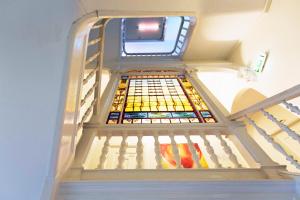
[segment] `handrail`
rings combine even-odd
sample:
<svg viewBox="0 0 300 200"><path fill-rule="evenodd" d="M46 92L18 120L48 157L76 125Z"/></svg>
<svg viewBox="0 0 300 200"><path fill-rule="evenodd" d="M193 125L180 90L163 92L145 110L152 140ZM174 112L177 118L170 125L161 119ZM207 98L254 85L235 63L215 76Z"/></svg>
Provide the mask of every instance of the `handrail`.
<svg viewBox="0 0 300 200"><path fill-rule="evenodd" d="M240 111L229 116L228 118L231 120L235 120L245 116L245 115L259 111L262 109L264 109L281 103L284 101L286 101L297 97L300 96L300 84L297 85L280 93L266 99L258 103Z"/></svg>

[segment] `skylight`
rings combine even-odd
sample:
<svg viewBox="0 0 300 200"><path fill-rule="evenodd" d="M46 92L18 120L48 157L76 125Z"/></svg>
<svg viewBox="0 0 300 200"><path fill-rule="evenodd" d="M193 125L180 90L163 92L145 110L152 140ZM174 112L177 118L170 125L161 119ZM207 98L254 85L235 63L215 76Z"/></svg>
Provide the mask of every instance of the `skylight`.
<svg viewBox="0 0 300 200"><path fill-rule="evenodd" d="M121 57L136 56L179 56L182 54L186 41L187 36L190 26L190 17L173 16L175 17L167 17L145 18L126 18L122 19L122 24L121 26L122 34Z"/></svg>
<svg viewBox="0 0 300 200"><path fill-rule="evenodd" d="M186 77L183 75L135 75L131 76L122 76L115 94L107 120L107 124L168 124L191 123L216 123L217 121L202 98Z"/></svg>

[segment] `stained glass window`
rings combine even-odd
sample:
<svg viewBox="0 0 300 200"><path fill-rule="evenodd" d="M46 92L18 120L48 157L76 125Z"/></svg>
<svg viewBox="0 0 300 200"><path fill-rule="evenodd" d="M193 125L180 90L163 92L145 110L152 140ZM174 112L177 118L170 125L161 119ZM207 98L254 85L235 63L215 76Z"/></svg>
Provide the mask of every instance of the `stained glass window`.
<svg viewBox="0 0 300 200"><path fill-rule="evenodd" d="M146 76L123 76L120 81L113 102L107 121L108 124L152 124L189 123L214 123L216 120L201 97L185 76L181 75L180 76L170 75L172 76L164 75L148 75Z"/></svg>

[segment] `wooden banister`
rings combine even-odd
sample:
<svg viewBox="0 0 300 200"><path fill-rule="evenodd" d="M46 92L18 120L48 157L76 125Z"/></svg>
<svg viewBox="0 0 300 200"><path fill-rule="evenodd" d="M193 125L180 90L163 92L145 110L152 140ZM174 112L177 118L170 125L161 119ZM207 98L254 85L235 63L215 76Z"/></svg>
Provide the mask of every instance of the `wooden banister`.
<svg viewBox="0 0 300 200"><path fill-rule="evenodd" d="M228 118L231 120L235 120L245 116L245 115L253 113L261 110L262 109L268 108L281 103L284 101L289 101L287 100L293 99L299 96L300 96L300 84L299 84L295 86L282 92L264 100L258 103L240 111L229 116Z"/></svg>

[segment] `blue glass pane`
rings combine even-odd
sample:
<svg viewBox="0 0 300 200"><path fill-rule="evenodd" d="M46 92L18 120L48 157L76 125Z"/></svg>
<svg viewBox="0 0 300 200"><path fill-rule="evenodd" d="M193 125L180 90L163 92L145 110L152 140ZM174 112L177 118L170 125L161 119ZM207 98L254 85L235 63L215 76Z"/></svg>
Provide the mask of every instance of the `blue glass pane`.
<svg viewBox="0 0 300 200"><path fill-rule="evenodd" d="M172 118L172 116L170 112L149 112L149 118Z"/></svg>
<svg viewBox="0 0 300 200"><path fill-rule="evenodd" d="M194 112L172 112L173 119L174 118L195 118L196 116Z"/></svg>
<svg viewBox="0 0 300 200"><path fill-rule="evenodd" d="M147 113L145 112L128 112L130 113L125 113L124 116L125 119L138 119L147 118Z"/></svg>

